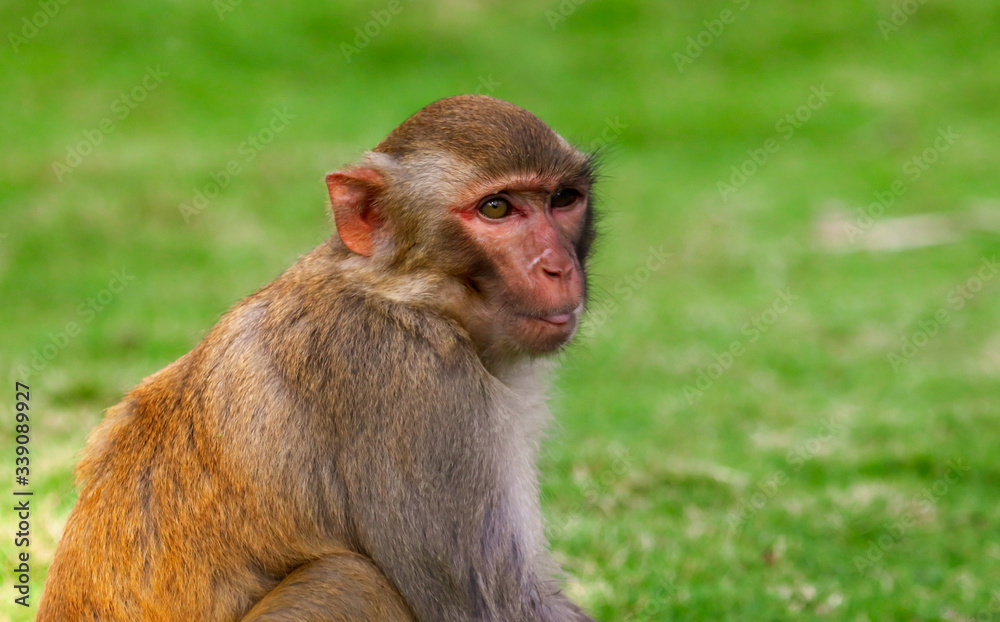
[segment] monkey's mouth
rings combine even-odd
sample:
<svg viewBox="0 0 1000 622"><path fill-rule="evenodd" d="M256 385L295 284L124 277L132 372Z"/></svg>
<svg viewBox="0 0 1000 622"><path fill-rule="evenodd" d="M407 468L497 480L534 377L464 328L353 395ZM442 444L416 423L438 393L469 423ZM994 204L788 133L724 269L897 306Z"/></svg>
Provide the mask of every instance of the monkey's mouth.
<svg viewBox="0 0 1000 622"><path fill-rule="evenodd" d="M564 325L574 319L574 315L568 311L564 313L560 313L548 316L538 317L536 319L555 325Z"/></svg>
<svg viewBox="0 0 1000 622"><path fill-rule="evenodd" d="M546 354L558 350L571 340L577 329L578 314L572 311L561 311L557 313L534 313L520 315L520 336L518 340L528 350L537 354Z"/></svg>
<svg viewBox="0 0 1000 622"><path fill-rule="evenodd" d="M560 309L550 313L550 311L525 313L520 314L522 319L533 321L541 325L553 328L570 329L575 325L578 315L577 311L578 307L567 309Z"/></svg>

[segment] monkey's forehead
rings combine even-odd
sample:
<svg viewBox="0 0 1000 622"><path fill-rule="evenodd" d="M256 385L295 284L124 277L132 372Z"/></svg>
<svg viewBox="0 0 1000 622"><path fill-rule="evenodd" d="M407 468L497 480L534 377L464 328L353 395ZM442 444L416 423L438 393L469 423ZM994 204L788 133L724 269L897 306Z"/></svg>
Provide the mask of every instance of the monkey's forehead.
<svg viewBox="0 0 1000 622"><path fill-rule="evenodd" d="M457 160L471 164L483 174L497 177L513 172L580 176L590 174L591 159L577 150L532 113L511 103L482 95L462 95L437 101L422 109L405 121L376 146L374 152L387 154L402 160L416 160L434 153L446 154Z"/></svg>
<svg viewBox="0 0 1000 622"><path fill-rule="evenodd" d="M554 192L557 188L569 186L586 191L590 189L594 180L588 159L572 161L561 167L551 164L540 166L485 169L446 151L429 151L417 156L396 156L374 151L366 153L359 165L375 168L395 182L388 185L390 194L400 193L400 203L407 203L416 196L432 204L439 204L442 199L454 207L477 199L484 195L508 190L519 192Z"/></svg>

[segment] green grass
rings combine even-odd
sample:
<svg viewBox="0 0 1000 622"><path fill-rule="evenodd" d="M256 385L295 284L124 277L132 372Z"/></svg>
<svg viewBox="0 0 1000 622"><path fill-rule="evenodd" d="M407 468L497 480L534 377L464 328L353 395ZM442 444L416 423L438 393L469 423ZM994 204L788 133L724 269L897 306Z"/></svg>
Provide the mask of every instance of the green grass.
<svg viewBox="0 0 1000 622"><path fill-rule="evenodd" d="M548 21L559 2L407 3L349 63L340 49L387 3L242 3L220 20L211 2L67 4L17 50L0 48L0 136L0 315L5 432L0 439L3 521L0 620L29 620L32 612L13 605L13 380L32 385L33 603L75 495L71 472L87 433L128 388L190 349L229 305L268 281L330 233L322 175L354 159L414 110L442 96L480 89L525 106L583 146L606 141L603 238L593 265L595 322L566 356L554 404L559 420L543 461L544 505L556 554L572 577L567 590L601 620L1000 620L1000 470L997 466L1000 279L992 278L958 310L949 294L975 276L983 259L1000 255L996 233L962 229L950 244L891 252L831 252L818 241L819 224L837 207L851 222L897 179L906 186L878 221L919 214L952 215L999 205L997 108L1000 5L986 0L925 4L885 39L877 24L893 15L893 2L747 2L583 2L553 28ZM188 224L178 209L233 158L243 170ZM52 166L107 117L115 124L91 153L59 182ZM771 138L779 148L725 201L716 186ZM898 370L887 358L941 309L950 319ZM914 181L902 167L933 144L940 128L952 128L961 137ZM674 59L727 7L735 18L680 72ZM268 125L276 108L295 116L249 163L239 144ZM141 82L149 66L168 73L123 120L112 105ZM775 124L807 102L814 86L832 93L789 138ZM18 33L39 5L9 2L0 8L1 31ZM743 349L696 400L690 388L735 341ZM37 373L21 371L72 322L80 329ZM116 269L135 277L92 314L79 307L107 287ZM670 255L656 270L645 270L651 247ZM796 299L767 314L785 289Z"/></svg>

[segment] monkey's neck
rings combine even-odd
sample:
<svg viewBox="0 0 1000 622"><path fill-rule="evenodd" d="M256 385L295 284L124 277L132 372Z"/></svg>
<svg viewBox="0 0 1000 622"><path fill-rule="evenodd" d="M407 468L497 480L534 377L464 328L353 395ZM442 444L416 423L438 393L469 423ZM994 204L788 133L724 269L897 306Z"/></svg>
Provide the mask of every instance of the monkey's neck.
<svg viewBox="0 0 1000 622"><path fill-rule="evenodd" d="M550 357L537 357L535 358L521 358L516 360L506 359L491 367L484 363L484 367L496 378L511 388L529 393L540 390L544 392L544 388L548 386L550 378L558 363Z"/></svg>

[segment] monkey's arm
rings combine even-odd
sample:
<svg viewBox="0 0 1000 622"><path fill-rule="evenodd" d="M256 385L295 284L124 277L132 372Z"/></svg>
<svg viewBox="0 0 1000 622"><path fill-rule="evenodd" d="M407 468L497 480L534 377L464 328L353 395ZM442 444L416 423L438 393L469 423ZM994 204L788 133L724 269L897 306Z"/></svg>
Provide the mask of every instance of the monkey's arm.
<svg viewBox="0 0 1000 622"><path fill-rule="evenodd" d="M412 616L398 593L371 561L359 555L345 552L340 554L331 554L303 565L288 576L244 617L240 622L325 622L332 620L383 622L413 622Z"/></svg>

